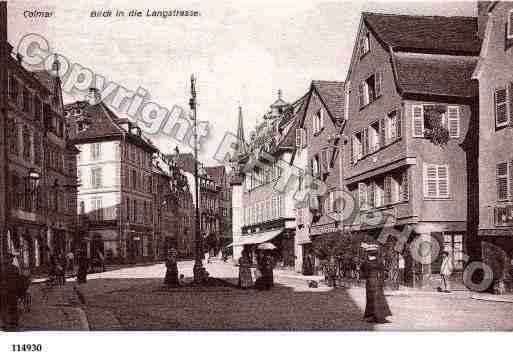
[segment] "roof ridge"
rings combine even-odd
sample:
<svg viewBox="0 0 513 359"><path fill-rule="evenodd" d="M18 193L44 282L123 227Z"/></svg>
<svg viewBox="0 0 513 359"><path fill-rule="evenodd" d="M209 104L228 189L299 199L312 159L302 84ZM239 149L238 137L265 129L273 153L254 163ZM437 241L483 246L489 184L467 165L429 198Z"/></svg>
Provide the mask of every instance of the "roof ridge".
<svg viewBox="0 0 513 359"><path fill-rule="evenodd" d="M404 14L386 13L374 12L362 12L362 15L369 15L388 16L392 16L411 17L422 18L426 18L459 19L464 19L475 20L478 18L475 16L459 16L461 15L456 16L436 15L426 15Z"/></svg>

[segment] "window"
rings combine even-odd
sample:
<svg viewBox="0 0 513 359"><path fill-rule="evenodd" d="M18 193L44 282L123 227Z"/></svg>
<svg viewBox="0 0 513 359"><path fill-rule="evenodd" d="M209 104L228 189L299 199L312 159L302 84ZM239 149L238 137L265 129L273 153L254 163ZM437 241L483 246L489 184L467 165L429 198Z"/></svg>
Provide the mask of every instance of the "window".
<svg viewBox="0 0 513 359"><path fill-rule="evenodd" d="M507 100L508 96L506 87L502 88L496 89L494 93L495 120L496 127L498 128L506 126L509 122L508 117L508 107ZM510 117L512 117L511 112L513 112L513 106L510 102ZM510 84L510 93L512 93L511 88Z"/></svg>
<svg viewBox="0 0 513 359"><path fill-rule="evenodd" d="M7 127L9 146L9 153L13 155L17 155L19 154L18 133L18 127L16 123L12 118L8 117L7 120Z"/></svg>
<svg viewBox="0 0 513 359"><path fill-rule="evenodd" d="M511 168L508 169L508 162L504 162L496 165L496 175L497 193L497 197L498 201L507 201L509 193L509 180Z"/></svg>
<svg viewBox="0 0 513 359"><path fill-rule="evenodd" d="M41 121L42 119L42 103L40 99L36 96L34 96L34 116L36 121Z"/></svg>
<svg viewBox="0 0 513 359"><path fill-rule="evenodd" d="M90 152L91 150L90 157L91 161L95 161L100 160L101 154L101 143L94 143L90 145Z"/></svg>
<svg viewBox="0 0 513 359"><path fill-rule="evenodd" d="M296 221L297 226L300 226L304 224L303 213L303 208L297 208L296 211Z"/></svg>
<svg viewBox="0 0 513 359"><path fill-rule="evenodd" d="M374 205L376 208L381 207L385 205L385 178L383 177L379 178L374 181Z"/></svg>
<svg viewBox="0 0 513 359"><path fill-rule="evenodd" d="M23 146L23 157L25 161L30 161L31 159L31 135L28 127L24 125L23 130L22 136Z"/></svg>
<svg viewBox="0 0 513 359"><path fill-rule="evenodd" d="M359 207L362 211L363 210L367 209L367 202L368 204L367 197L367 185L364 183L359 183L358 186L358 191Z"/></svg>
<svg viewBox="0 0 513 359"><path fill-rule="evenodd" d="M424 196L427 198L449 198L449 173L447 165L442 165L424 164Z"/></svg>
<svg viewBox="0 0 513 359"><path fill-rule="evenodd" d="M363 132L356 132L352 137L352 146L351 144L352 154L351 152L352 163L355 163L363 157Z"/></svg>
<svg viewBox="0 0 513 359"><path fill-rule="evenodd" d="M314 134L316 134L320 132L324 127L324 113L321 108L316 113L313 118L313 128Z"/></svg>
<svg viewBox="0 0 513 359"><path fill-rule="evenodd" d="M9 79L9 95L12 101L16 102L17 103L18 102L19 90L19 85L18 81L14 75L11 75Z"/></svg>
<svg viewBox="0 0 513 359"><path fill-rule="evenodd" d="M360 83L358 91L360 108L361 108L375 101L379 97L381 96L382 84L382 76L381 72L376 72Z"/></svg>
<svg viewBox="0 0 513 359"><path fill-rule="evenodd" d="M369 147L367 152L372 153L376 151L380 148L380 142L379 135L380 133L379 122L377 121L375 122L369 126L368 133L368 141Z"/></svg>
<svg viewBox="0 0 513 359"><path fill-rule="evenodd" d="M102 186L102 168L96 167L98 168L92 168L91 171L91 186L94 188L98 188Z"/></svg>
<svg viewBox="0 0 513 359"><path fill-rule="evenodd" d="M42 164L42 155L41 138L39 134L34 134L34 163L39 166L40 165Z"/></svg>
<svg viewBox="0 0 513 359"><path fill-rule="evenodd" d="M370 37L369 33L365 33L360 39L359 50L360 58L361 58L370 51Z"/></svg>
<svg viewBox="0 0 513 359"><path fill-rule="evenodd" d="M384 121L384 143L387 145L393 142L401 137L400 111L396 110L388 114Z"/></svg>
<svg viewBox="0 0 513 359"><path fill-rule="evenodd" d="M452 106L433 104L428 105L412 105L412 125L413 137L424 137L425 131L433 129L433 119L440 116L441 125L449 130L449 138L456 138L460 137L460 110L459 106ZM400 122L396 122L397 125Z"/></svg>
<svg viewBox="0 0 513 359"><path fill-rule="evenodd" d="M31 94L28 88L27 87L23 87L22 92L22 101L23 99L22 107L24 112L29 113L30 113L31 107Z"/></svg>
<svg viewBox="0 0 513 359"><path fill-rule="evenodd" d="M316 178L320 176L321 172L319 157L318 155L315 155L311 161L311 172L313 177Z"/></svg>
<svg viewBox="0 0 513 359"><path fill-rule="evenodd" d="M104 216L103 212L102 199L101 197L93 197L91 200L91 206L92 218L95 220L103 220Z"/></svg>
<svg viewBox="0 0 513 359"><path fill-rule="evenodd" d="M463 233L443 233L444 241L444 250L448 251L451 254L455 270L462 270L464 265L463 246Z"/></svg>

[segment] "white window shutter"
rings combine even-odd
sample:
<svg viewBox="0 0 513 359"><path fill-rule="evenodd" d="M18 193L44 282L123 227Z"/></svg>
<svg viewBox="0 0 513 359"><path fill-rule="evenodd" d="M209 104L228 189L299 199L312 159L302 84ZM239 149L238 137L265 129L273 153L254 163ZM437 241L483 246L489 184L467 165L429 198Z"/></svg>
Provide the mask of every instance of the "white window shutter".
<svg viewBox="0 0 513 359"><path fill-rule="evenodd" d="M359 105L361 109L364 105L365 107L364 87L364 83L363 81L359 83L358 88Z"/></svg>
<svg viewBox="0 0 513 359"><path fill-rule="evenodd" d="M448 106L448 126L449 134L451 138L459 138L460 136L460 110L459 106Z"/></svg>
<svg viewBox="0 0 513 359"><path fill-rule="evenodd" d="M507 112L507 93L505 88L500 89L496 89L494 93L495 115L496 127L502 127L508 123Z"/></svg>
<svg viewBox="0 0 513 359"><path fill-rule="evenodd" d="M445 198L449 197L449 172L447 164L442 166L438 166L438 196L441 198Z"/></svg>
<svg viewBox="0 0 513 359"><path fill-rule="evenodd" d="M429 164L424 164L424 175L423 173L424 181L424 191L425 197L437 197L437 166Z"/></svg>
<svg viewBox="0 0 513 359"><path fill-rule="evenodd" d="M413 137L424 137L424 116L423 105L413 105L412 108L412 125Z"/></svg>
<svg viewBox="0 0 513 359"><path fill-rule="evenodd" d="M508 104L509 112L508 121L510 126L512 126L513 124L513 82L510 82L508 85Z"/></svg>
<svg viewBox="0 0 513 359"><path fill-rule="evenodd" d="M496 173L497 193L497 197L499 201L503 201L508 199L508 164L507 162L503 162L496 165Z"/></svg>
<svg viewBox="0 0 513 359"><path fill-rule="evenodd" d="M375 73L375 96L376 98L380 96L381 95L382 81L382 73L379 71Z"/></svg>

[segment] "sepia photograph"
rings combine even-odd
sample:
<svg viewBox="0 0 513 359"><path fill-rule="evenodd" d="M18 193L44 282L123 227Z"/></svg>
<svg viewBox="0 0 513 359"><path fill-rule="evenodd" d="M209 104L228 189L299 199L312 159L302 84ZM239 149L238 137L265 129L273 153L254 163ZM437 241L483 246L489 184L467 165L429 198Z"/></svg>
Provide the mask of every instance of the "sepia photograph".
<svg viewBox="0 0 513 359"><path fill-rule="evenodd" d="M155 332L209 336L219 332L222 343L245 333L257 343L259 334L299 333L298 342L310 334L333 341L338 333L510 332L513 328L513 1L430 2L309 0L303 1L89 1L0 1L0 325L7 352L45 352L45 340L23 340L25 334L70 333L86 343L91 333L142 338L143 332Z"/></svg>

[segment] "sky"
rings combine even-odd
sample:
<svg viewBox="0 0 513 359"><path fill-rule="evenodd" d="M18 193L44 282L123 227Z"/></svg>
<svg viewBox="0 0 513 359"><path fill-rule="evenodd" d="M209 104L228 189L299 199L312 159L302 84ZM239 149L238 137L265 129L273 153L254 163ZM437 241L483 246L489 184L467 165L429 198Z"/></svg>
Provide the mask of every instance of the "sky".
<svg viewBox="0 0 513 359"><path fill-rule="evenodd" d="M307 91L312 80L344 81L347 71L362 11L405 14L457 16L475 16L476 2L418 2L308 1L292 0L270 1L173 1L171 9L199 10L202 16L196 17L91 18L90 14L92 10L113 9L128 10L170 9L170 1L8 1L8 39L14 46L26 33L38 33L49 41L51 50L64 56L72 63L78 63L133 91L140 87L147 89L153 102L170 109L175 105L188 109L191 73L197 76L198 120L210 122L210 136L200 154L201 161L207 165L217 165L213 155L226 131L236 132L238 105L242 105L246 138L276 97L278 89L282 90L284 99L291 103ZM163 153L170 153L178 144L167 136L151 137ZM25 10L49 10L55 14L49 18L29 18L24 16ZM84 99L64 94L65 103ZM179 145L183 153L191 150Z"/></svg>

